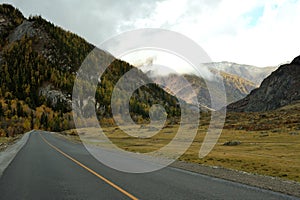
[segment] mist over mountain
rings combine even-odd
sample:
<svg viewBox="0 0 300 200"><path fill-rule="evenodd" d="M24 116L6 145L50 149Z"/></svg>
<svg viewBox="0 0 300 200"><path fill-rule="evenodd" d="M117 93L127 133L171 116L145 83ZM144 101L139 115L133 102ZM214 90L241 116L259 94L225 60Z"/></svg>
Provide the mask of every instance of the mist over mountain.
<svg viewBox="0 0 300 200"><path fill-rule="evenodd" d="M205 73L205 77L201 77L198 72L187 69L185 74L181 68L180 72L174 70L178 69L167 68L163 68L158 65L155 65L153 59L149 58L138 63L138 67L143 71L153 80L157 83L163 86L166 91L170 92L170 88L173 88L176 92L174 93L180 94L187 103L195 104L197 101L201 104L199 105L210 108L211 107L210 100L211 97L206 84L208 82L213 86L215 93L222 96L226 95L226 103L217 100L217 104L222 107L239 100L243 98L247 95L254 89L258 87L264 78L266 78L273 71L277 69L277 67L267 67L261 68L248 65L243 65L230 62L222 62L202 63L197 70ZM197 98L192 94L187 92L183 83L182 78L186 79L192 84L193 88L197 94ZM214 76L216 73L220 74L223 80L216 80ZM225 92L221 92L221 84L224 84Z"/></svg>
<svg viewBox="0 0 300 200"><path fill-rule="evenodd" d="M171 74L163 76L154 75L150 70L147 74L157 83L163 86L167 92L171 87L175 94L180 94L187 103L193 104L197 104L197 102L202 106L207 108L211 108L211 95L207 85L208 83L212 87L209 89L214 91L214 95L226 97L225 103L221 98L216 98L216 103L219 108L243 98L252 90L257 87L255 84L238 76L230 74L223 72L219 73L220 77L216 79L206 80L198 76L190 74L185 74L181 75L177 74ZM191 85L197 95L196 96L191 93L185 89L187 86L185 81L182 80L186 79L190 85ZM212 70L211 73L213 74L218 72ZM222 85L224 85L225 92L223 90Z"/></svg>
<svg viewBox="0 0 300 200"><path fill-rule="evenodd" d="M231 62L223 61L225 62L218 62L208 63L202 64L207 67L212 68L231 74L236 75L242 78L252 82L256 84L257 86L258 87L264 79L265 78L278 68L279 67L258 67L250 65L239 64Z"/></svg>
<svg viewBox="0 0 300 200"><path fill-rule="evenodd" d="M183 66L179 69L172 69L172 65L168 70L167 68L162 70L160 69L161 67L155 65L155 58L150 57L144 60L141 60L137 63L132 63L146 73L151 77L159 76L163 75L165 76L169 74L175 73L182 74L190 74L199 75L199 70L204 76L201 78L209 79L212 75L211 70L216 70L224 72L228 74L234 75L254 83L258 87L263 80L279 67L258 67L250 65L240 64L235 63L226 61L221 62L201 63L198 67L196 71L193 67L187 68Z"/></svg>

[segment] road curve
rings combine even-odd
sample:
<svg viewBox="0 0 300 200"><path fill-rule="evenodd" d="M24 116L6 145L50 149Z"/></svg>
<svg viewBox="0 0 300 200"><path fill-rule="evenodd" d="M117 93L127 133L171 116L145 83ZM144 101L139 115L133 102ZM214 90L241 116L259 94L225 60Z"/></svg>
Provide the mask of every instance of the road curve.
<svg viewBox="0 0 300 200"><path fill-rule="evenodd" d="M32 200L39 199L117 199L222 199L246 199L266 200L297 199L298 198L241 184L169 167L163 169L155 172L140 174L133 174L120 172L105 166L92 157L82 144L76 144L55 136L51 133L40 131L34 131L30 135L27 143L19 152L0 178L0 199L28 199Z"/></svg>

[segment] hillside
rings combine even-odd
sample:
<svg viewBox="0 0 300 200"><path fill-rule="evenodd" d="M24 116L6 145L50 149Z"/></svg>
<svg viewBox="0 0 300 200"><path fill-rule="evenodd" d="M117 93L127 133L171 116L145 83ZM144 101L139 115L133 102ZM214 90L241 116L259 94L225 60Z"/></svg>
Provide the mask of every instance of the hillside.
<svg viewBox="0 0 300 200"><path fill-rule="evenodd" d="M71 109L71 102L73 85L76 73L84 59L95 47L78 36L62 29L45 20L41 16L36 16L26 19L21 12L9 5L4 4L0 6L0 32L1 38L0 45L0 86L0 116L1 120L0 135L14 135L33 128L57 131L73 127L73 123ZM149 109L152 104L160 103L164 103L169 116L175 116L180 114L177 105L177 100L154 84L150 84L136 90L130 102L130 113L136 121L149 119ZM98 86L96 94L96 102L98 103L97 112L100 121L114 123L111 119L110 97L115 84L122 75L134 67L125 62L119 60L115 60L104 73ZM147 76L137 69L140 79L146 81ZM104 60L112 57L102 51L102 55Z"/></svg>
<svg viewBox="0 0 300 200"><path fill-rule="evenodd" d="M288 105L299 100L300 100L300 58L298 55L290 64L286 64L281 66L263 81L260 87L252 91L248 96L241 100L231 104L227 108L228 111L241 112L256 112L272 110Z"/></svg>
<svg viewBox="0 0 300 200"><path fill-rule="evenodd" d="M197 100L201 106L210 108L210 95L208 90L204 79L195 75L186 74L182 76L175 74L170 74L166 76L152 76L150 77L158 83L164 86L165 90L168 91L168 88L173 88L174 91L181 96L184 97L183 100L191 104L196 104ZM256 88L254 83L234 75L223 72L220 72L221 77L222 76L227 98L227 104L229 104L243 98L248 94L249 94L252 89ZM216 93L217 94L224 95L218 82L219 81L205 80L212 85ZM195 99L194 95L189 92L185 88L185 82L181 79L185 78L192 86L197 95L197 99ZM216 103L221 107L225 106L222 101ZM211 69L212 73L216 73L217 72ZM151 71L147 74L151 75Z"/></svg>

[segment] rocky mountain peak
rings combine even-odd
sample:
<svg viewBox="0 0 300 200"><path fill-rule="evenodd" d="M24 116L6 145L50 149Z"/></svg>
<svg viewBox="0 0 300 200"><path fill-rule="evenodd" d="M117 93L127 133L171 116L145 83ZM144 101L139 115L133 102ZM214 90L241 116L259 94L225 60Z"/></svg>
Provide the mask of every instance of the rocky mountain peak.
<svg viewBox="0 0 300 200"><path fill-rule="evenodd" d="M299 56L295 58L291 63L292 64L300 65L300 56Z"/></svg>
<svg viewBox="0 0 300 200"><path fill-rule="evenodd" d="M241 100L231 104L227 107L228 111L243 112L255 112L273 110L278 108L292 103L296 101L300 100L300 56L298 56L289 64L282 65L268 77L263 81L260 87L254 90L247 96Z"/></svg>

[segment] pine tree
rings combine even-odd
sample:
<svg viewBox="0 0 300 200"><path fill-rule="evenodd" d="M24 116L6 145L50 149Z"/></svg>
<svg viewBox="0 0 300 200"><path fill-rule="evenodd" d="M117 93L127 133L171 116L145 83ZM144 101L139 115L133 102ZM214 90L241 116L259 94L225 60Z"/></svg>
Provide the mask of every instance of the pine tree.
<svg viewBox="0 0 300 200"><path fill-rule="evenodd" d="M0 117L2 118L4 115L3 107L1 101L0 103Z"/></svg>

